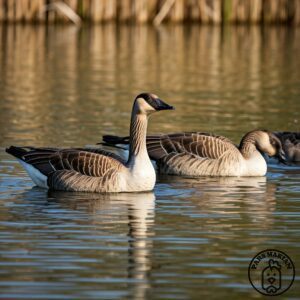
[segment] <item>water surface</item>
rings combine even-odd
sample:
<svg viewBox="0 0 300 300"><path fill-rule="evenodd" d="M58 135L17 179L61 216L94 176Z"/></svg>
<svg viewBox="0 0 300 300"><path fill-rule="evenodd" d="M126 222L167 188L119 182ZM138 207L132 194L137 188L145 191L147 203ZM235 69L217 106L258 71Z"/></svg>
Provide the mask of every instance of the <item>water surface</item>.
<svg viewBox="0 0 300 300"><path fill-rule="evenodd" d="M262 298L250 285L247 274L248 263L256 253L267 248L273 248L286 252L294 262L298 274L300 266L300 169L271 165L266 177L252 178L208 178L190 179L159 175L154 192L148 193L109 195L51 192L36 188L18 163L3 151L10 144L48 146L81 146L98 142L103 134L127 134L133 97L142 91L154 92L167 102L177 107L173 112L162 112L150 118L149 132L207 131L225 135L238 143L243 133L256 128L299 131L300 91L300 32L298 28L272 27L220 27L177 26L155 29L150 27L98 26L77 30L73 27L9 26L0 28L0 259L0 299L112 299L123 298L140 299L147 298L168 299L230 298ZM284 297L295 300L300 295L299 276Z"/></svg>

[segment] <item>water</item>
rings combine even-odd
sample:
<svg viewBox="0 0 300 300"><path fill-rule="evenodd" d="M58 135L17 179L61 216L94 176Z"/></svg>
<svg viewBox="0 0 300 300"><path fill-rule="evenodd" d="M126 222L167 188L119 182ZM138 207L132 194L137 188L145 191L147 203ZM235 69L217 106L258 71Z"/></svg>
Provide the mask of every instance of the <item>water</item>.
<svg viewBox="0 0 300 300"><path fill-rule="evenodd" d="M49 192L35 187L18 163L3 151L10 144L46 146L81 146L98 142L103 134L127 134L132 100L140 91L151 91L176 107L175 111L156 114L151 118L149 132L207 131L225 135L237 142L245 132L257 128L299 131L300 91L300 30L282 27L227 27L222 30L217 27L177 26L154 29L150 27L133 27L95 26L77 31L74 27L9 26L0 28L0 239L0 299L112 299L123 298L140 299L147 298L168 299L230 298L262 298L248 282L247 267L256 253L267 248L273 248L286 252L292 259L296 267L296 280L284 297L295 300L300 294L299 276L300 258L300 169L271 165L266 177L252 178L211 178L189 179L161 175L153 193L106 195L77 193Z"/></svg>

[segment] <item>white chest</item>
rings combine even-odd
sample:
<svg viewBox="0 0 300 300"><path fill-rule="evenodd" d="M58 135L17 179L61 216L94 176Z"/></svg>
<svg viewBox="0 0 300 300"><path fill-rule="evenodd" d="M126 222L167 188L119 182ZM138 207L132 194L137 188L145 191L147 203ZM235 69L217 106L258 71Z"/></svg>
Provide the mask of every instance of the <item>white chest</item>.
<svg viewBox="0 0 300 300"><path fill-rule="evenodd" d="M147 154L147 156L135 158L134 162L135 163L130 166L129 167L128 177L126 181L127 186L129 191L148 191L153 189L155 184L156 178L156 174L153 166L148 156Z"/></svg>
<svg viewBox="0 0 300 300"><path fill-rule="evenodd" d="M265 160L261 154L258 151L254 153L253 154L250 158L245 160L245 167L243 176L263 176L266 174L267 170L267 165Z"/></svg>

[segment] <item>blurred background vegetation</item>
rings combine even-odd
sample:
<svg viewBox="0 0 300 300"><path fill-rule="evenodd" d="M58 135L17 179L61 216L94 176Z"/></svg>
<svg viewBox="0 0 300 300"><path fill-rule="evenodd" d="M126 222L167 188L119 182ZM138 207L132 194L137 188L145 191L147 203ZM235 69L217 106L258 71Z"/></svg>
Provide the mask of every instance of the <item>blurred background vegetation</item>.
<svg viewBox="0 0 300 300"><path fill-rule="evenodd" d="M162 22L191 22L216 24L223 23L284 23L294 25L300 24L300 0L62 0L0 0L0 22L40 22L44 23L63 22L67 22L71 21L79 24L83 21L90 22L115 22L138 23L153 23L158 24Z"/></svg>

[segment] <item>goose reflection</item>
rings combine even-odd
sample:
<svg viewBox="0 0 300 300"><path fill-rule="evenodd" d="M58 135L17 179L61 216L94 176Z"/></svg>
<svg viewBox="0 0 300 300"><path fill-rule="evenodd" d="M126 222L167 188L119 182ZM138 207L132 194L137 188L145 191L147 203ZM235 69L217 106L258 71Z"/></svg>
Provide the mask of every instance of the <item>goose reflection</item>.
<svg viewBox="0 0 300 300"><path fill-rule="evenodd" d="M259 223L262 228L270 228L274 222L274 218L273 213L276 209L276 197L277 185L271 182L265 177L214 177L192 178L184 178L169 176L160 177L160 182L169 182L175 187L174 194L183 194L183 197L187 197L192 202L195 207L193 213L198 213L207 212L207 216L217 214L222 218L232 218L236 216L235 218L248 219L255 224ZM222 226L223 222L217 222Z"/></svg>
<svg viewBox="0 0 300 300"><path fill-rule="evenodd" d="M146 292L150 287L148 276L152 266L151 251L153 247L153 241L151 238L154 234L153 230L155 206L155 195L151 193L141 195L137 194L130 199L126 199L129 203L128 208L129 243L128 254L128 277L137 280L137 284L134 285L133 298L136 299L144 299L146 296Z"/></svg>
<svg viewBox="0 0 300 300"><path fill-rule="evenodd" d="M86 218L89 224L97 225L97 228L114 232L117 226L127 222L128 226L127 237L128 235L127 264L128 291L132 293L131 298L136 299L142 299L146 297L146 293L150 285L148 277L152 266L152 254L154 229L153 231L155 211L155 196L154 192L140 193L98 194L88 193L71 193L56 191L46 191L36 187L20 195L24 199L31 203L35 203L35 212L41 214L48 214L45 206L53 207L53 204L57 205L56 213L60 211L74 211L84 213L79 219L81 224ZM75 219L68 213L73 222ZM86 217L83 216L87 213Z"/></svg>

